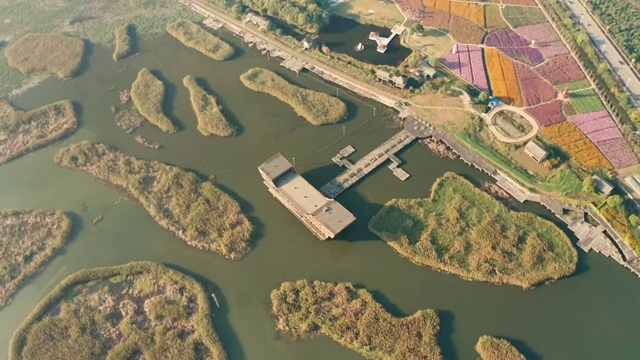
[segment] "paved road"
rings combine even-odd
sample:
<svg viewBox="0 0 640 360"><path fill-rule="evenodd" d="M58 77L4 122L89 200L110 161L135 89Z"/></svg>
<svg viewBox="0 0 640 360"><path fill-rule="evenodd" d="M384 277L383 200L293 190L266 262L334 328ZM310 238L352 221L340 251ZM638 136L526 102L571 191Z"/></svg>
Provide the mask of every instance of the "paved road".
<svg viewBox="0 0 640 360"><path fill-rule="evenodd" d="M581 0L563 0L576 17L581 19L581 21L592 40L603 54L616 74L618 75L624 84L627 84L627 91L636 99L640 99L640 80L632 70L630 65L626 61L623 56L619 54L614 45L606 36L604 32L605 29L601 28L598 23L591 15L584 5Z"/></svg>

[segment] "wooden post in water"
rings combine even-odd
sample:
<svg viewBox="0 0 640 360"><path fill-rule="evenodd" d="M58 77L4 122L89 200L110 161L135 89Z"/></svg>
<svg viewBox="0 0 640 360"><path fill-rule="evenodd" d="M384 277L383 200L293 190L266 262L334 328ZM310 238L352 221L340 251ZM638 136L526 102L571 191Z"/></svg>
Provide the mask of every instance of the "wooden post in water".
<svg viewBox="0 0 640 360"><path fill-rule="evenodd" d="M216 296L215 293L211 293L212 296L218 308L220 308L220 306Z"/></svg>

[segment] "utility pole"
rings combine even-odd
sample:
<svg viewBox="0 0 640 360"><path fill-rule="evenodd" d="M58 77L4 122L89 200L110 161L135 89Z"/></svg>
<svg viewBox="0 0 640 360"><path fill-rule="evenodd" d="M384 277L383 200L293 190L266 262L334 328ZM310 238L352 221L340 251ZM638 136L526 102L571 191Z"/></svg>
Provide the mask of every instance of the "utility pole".
<svg viewBox="0 0 640 360"><path fill-rule="evenodd" d="M376 115L376 107L374 107L373 110L373 117L377 116Z"/></svg>
<svg viewBox="0 0 640 360"><path fill-rule="evenodd" d="M347 134L346 133L346 128L343 124L343 135Z"/></svg>
<svg viewBox="0 0 640 360"><path fill-rule="evenodd" d="M292 157L292 161L294 166L295 166L295 157Z"/></svg>

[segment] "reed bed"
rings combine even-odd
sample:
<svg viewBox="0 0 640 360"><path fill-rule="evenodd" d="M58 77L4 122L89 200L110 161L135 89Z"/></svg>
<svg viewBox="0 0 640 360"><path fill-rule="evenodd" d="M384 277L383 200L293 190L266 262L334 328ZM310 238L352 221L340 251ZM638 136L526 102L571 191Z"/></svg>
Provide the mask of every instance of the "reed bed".
<svg viewBox="0 0 640 360"><path fill-rule="evenodd" d="M85 50L85 45L83 40L58 34L46 33L29 33L10 45L4 52L9 65L17 69L24 74L29 74L39 72L47 72L52 73L61 79L70 79L77 73L80 68Z"/></svg>
<svg viewBox="0 0 640 360"><path fill-rule="evenodd" d="M221 111L221 107L218 105L216 97L208 93L198 84L193 76L188 75L183 78L183 84L189 91L191 104L196 116L198 124L197 128L200 133L205 136L215 135L223 137L229 137L235 135L235 131L231 125L224 116Z"/></svg>
<svg viewBox="0 0 640 360"><path fill-rule="evenodd" d="M551 222L531 213L522 213L510 210L501 203L460 176L453 173L447 173L433 185L430 198L424 199L392 199L369 221L369 228L396 251L417 265L426 266L470 280L512 285L529 288L541 283L548 282L571 275L575 271L577 263L577 252L564 232Z"/></svg>
<svg viewBox="0 0 640 360"><path fill-rule="evenodd" d="M322 334L328 336L335 341L369 359L401 359L405 360L442 359L441 351L437 344L436 337L439 330L439 317L433 309L421 310L407 317L397 318L388 313L373 297L367 290L355 288L351 283L333 283L318 281L299 280L295 282L285 282L277 289L271 292L271 310L276 319L276 328L280 331L291 335L296 338L310 338Z"/></svg>
<svg viewBox="0 0 640 360"><path fill-rule="evenodd" d="M296 113L306 119L310 124L317 125L334 124L346 118L348 114L346 104L340 100L327 94L320 92L299 87L291 84L274 72L263 68L253 68L242 74L240 78L243 84L248 88L252 90L269 94L290 105Z"/></svg>
<svg viewBox="0 0 640 360"><path fill-rule="evenodd" d="M142 206L157 223L177 236L191 246L216 253L233 260L239 259L251 250L251 236L253 232L253 226L242 211L237 201L220 189L210 180L203 180L193 173L161 162L140 160L113 147L105 144L95 144L85 141L60 150L54 160L60 166L87 173L125 191Z"/></svg>
<svg viewBox="0 0 640 360"><path fill-rule="evenodd" d="M170 118L165 115L163 111L163 105L165 97L165 87L162 81L153 75L147 68L142 68L139 73L131 88L131 98L139 113L152 124L164 132L169 133L175 133L178 129L172 122Z"/></svg>
<svg viewBox="0 0 640 360"><path fill-rule="evenodd" d="M512 345L506 340L489 336L481 336L475 346L475 349L478 354L480 360L526 360L526 358Z"/></svg>
<svg viewBox="0 0 640 360"><path fill-rule="evenodd" d="M234 54L234 49L230 45L219 38L211 34L196 24L192 22L184 20L180 20L170 24L167 28L167 32L188 47L194 49L211 58L218 61L223 61L231 58Z"/></svg>
<svg viewBox="0 0 640 360"><path fill-rule="evenodd" d="M117 61L128 56L132 54L135 40L132 35L133 31L133 25L127 23L115 29L115 49L113 55L114 61Z"/></svg>

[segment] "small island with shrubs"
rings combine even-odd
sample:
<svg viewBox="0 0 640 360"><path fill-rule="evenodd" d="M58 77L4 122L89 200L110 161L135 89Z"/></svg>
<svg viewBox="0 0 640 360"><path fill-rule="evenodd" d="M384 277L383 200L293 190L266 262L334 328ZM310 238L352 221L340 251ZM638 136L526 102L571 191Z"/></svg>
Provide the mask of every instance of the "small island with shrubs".
<svg viewBox="0 0 640 360"><path fill-rule="evenodd" d="M291 106L298 115L304 117L310 124L317 125L333 124L339 122L347 117L348 113L346 104L337 98L324 93L299 87L288 82L284 79L274 72L263 68L252 68L241 75L240 79L245 86L254 91L266 93L275 97Z"/></svg>
<svg viewBox="0 0 640 360"><path fill-rule="evenodd" d="M66 278L49 294L42 300L14 334L10 342L9 360L36 359L42 360L59 359L204 359L225 360L227 356L213 327L210 301L210 297L201 284L189 276L156 263L146 262L133 262L126 265L82 270Z"/></svg>
<svg viewBox="0 0 640 360"><path fill-rule="evenodd" d="M131 55L134 51L134 44L135 40L132 35L134 30L133 25L128 23L123 25L116 28L115 33L115 47L113 55L114 62Z"/></svg>
<svg viewBox="0 0 640 360"><path fill-rule="evenodd" d="M526 358L511 344L506 340L489 336L481 336L475 346L475 349L478 354L479 360L526 360Z"/></svg>
<svg viewBox="0 0 640 360"><path fill-rule="evenodd" d="M211 34L195 23L185 20L180 20L170 24L167 28L167 32L186 46L196 50L206 56L218 61L223 61L231 58L234 54L234 49L227 43L221 39Z"/></svg>
<svg viewBox="0 0 640 360"><path fill-rule="evenodd" d="M8 303L12 295L24 281L41 269L56 253L66 242L69 237L72 227L72 220L62 212L38 210L2 210L0 214L0 309Z"/></svg>
<svg viewBox="0 0 640 360"><path fill-rule="evenodd" d="M229 137L235 135L235 131L231 125L224 116L221 111L221 107L218 105L216 97L206 92L204 88L198 84L195 78L190 75L183 77L183 84L189 91L191 104L196 116L198 124L197 128L200 133L205 136L215 135L223 137Z"/></svg>
<svg viewBox="0 0 640 360"><path fill-rule="evenodd" d="M9 46L4 51L8 64L25 74L29 74L39 72L47 72L55 74L59 78L65 80L74 77L80 68L85 50L85 45L83 40L58 34L46 33L31 33L24 36Z"/></svg>
<svg viewBox="0 0 640 360"><path fill-rule="evenodd" d="M392 199L369 221L369 228L402 256L419 265L428 266L440 271L457 275L465 279L530 288L540 283L547 282L571 275L575 271L577 263L577 252L566 234L553 223L534 214L513 211L462 177L453 173L447 173L433 184L430 197L426 199Z"/></svg>
<svg viewBox="0 0 640 360"><path fill-rule="evenodd" d="M195 173L156 161L146 161L138 159L109 145L85 141L70 146L59 151L54 160L60 166L74 170L85 172L125 191L142 206L157 223L177 236L193 247L214 252L230 259L239 259L250 251L253 226L242 211L238 202L216 186L212 180L199 178Z"/></svg>
<svg viewBox="0 0 640 360"><path fill-rule="evenodd" d="M442 359L441 352L436 339L440 327L438 316L434 310L422 310L403 318L397 318L388 313L373 297L369 292L363 289L358 289L349 283L336 283L300 280L295 282L285 282L277 289L271 292L271 310L276 319L276 327L279 331L289 334L295 338L311 338L321 334L328 336L343 346L355 351L367 359L401 359L405 360Z"/></svg>
<svg viewBox="0 0 640 360"><path fill-rule="evenodd" d="M143 68L139 72L132 86L130 94L132 100L139 113L148 121L164 132L169 133L174 133L178 130L169 117L163 112L163 105L165 97L165 86L162 81L153 75L147 68Z"/></svg>
<svg viewBox="0 0 640 360"><path fill-rule="evenodd" d="M14 109L7 101L0 99L0 165L45 146L75 131L78 124L73 105L70 101L65 100L54 103L26 112Z"/></svg>

